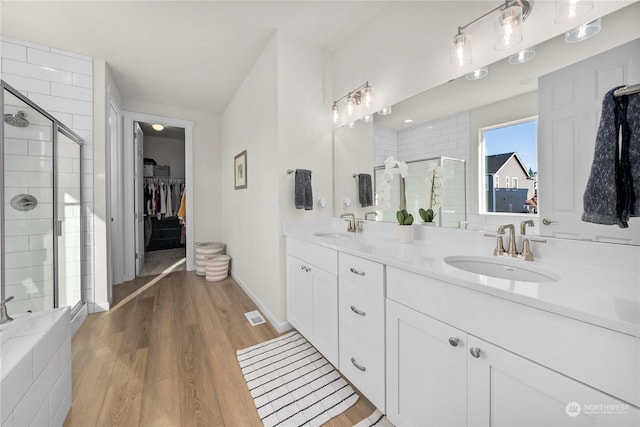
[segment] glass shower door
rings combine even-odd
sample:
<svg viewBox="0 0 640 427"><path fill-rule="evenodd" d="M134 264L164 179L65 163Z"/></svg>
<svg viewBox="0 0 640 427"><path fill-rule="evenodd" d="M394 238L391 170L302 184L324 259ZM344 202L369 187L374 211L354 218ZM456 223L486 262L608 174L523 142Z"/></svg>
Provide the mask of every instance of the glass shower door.
<svg viewBox="0 0 640 427"><path fill-rule="evenodd" d="M80 144L58 129L57 147L56 188L57 220L56 230L57 234L57 263L58 268L57 277L58 282L57 293L57 306L61 307L68 306L75 308L82 300L82 260L81 195L81 175Z"/></svg>
<svg viewBox="0 0 640 427"><path fill-rule="evenodd" d="M3 137L2 143L4 200L2 222L4 232L3 253L4 284L1 297L15 297L7 305L9 313L20 313L28 310L39 311L52 308L54 304L54 247L53 236L54 232L53 159L53 121L30 106L3 87L4 118L2 123Z"/></svg>

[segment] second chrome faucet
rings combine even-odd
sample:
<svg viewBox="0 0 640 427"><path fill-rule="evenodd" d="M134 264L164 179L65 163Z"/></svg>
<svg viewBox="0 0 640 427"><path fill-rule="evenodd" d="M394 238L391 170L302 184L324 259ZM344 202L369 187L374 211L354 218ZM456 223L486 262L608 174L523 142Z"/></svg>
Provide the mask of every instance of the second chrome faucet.
<svg viewBox="0 0 640 427"><path fill-rule="evenodd" d="M512 223L498 226L497 231L497 238L496 247L494 250L494 256L504 256L512 258L522 259L526 261L533 261L534 259L530 244L531 240L542 243L546 243L546 240L542 239L535 239L523 238L522 245L522 251L518 251L515 235L515 227ZM526 234L526 227L529 226L533 227L534 225L533 220L527 220L520 223L521 232L522 236ZM506 250L504 249L503 236L507 230L509 232L508 239L508 245Z"/></svg>

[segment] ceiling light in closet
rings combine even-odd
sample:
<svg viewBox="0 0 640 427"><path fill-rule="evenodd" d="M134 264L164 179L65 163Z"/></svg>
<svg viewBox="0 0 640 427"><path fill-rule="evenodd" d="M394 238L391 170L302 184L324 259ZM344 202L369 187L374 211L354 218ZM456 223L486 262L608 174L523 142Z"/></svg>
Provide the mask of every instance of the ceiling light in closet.
<svg viewBox="0 0 640 427"><path fill-rule="evenodd" d="M584 24L569 31L565 32L565 43L576 43L587 40L591 38L600 32L602 26L600 17L595 20Z"/></svg>
<svg viewBox="0 0 640 427"><path fill-rule="evenodd" d="M407 124L413 123L414 120L412 119L406 119L403 121L406 125Z"/></svg>
<svg viewBox="0 0 640 427"><path fill-rule="evenodd" d="M527 62L535 57L536 51L534 46L527 48L516 53L510 56L508 60L509 64L521 64Z"/></svg>
<svg viewBox="0 0 640 427"><path fill-rule="evenodd" d="M150 126L155 130L158 131L162 131L164 129L164 125L163 125L159 123L154 123Z"/></svg>

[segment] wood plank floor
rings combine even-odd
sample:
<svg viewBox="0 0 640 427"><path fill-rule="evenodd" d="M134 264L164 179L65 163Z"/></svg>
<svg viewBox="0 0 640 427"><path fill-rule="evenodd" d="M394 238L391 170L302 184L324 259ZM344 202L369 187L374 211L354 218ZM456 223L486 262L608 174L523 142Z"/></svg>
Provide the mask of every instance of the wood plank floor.
<svg viewBox="0 0 640 427"><path fill-rule="evenodd" d="M64 427L113 426L235 426L262 426L237 362L235 351L278 336L269 323L251 327L243 313L257 308L232 278L219 282L209 282L191 272L180 271L171 273L131 299L124 299L151 280L151 275L114 287L114 307L111 311L88 316L72 341L73 405ZM375 408L363 396L357 403L344 413L328 422L327 426L351 426L370 415Z"/></svg>

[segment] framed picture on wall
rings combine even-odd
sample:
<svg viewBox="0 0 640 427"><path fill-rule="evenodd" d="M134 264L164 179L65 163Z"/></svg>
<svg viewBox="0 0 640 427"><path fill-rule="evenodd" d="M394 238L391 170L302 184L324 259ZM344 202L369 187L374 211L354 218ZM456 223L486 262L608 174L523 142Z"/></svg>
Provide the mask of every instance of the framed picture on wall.
<svg viewBox="0 0 640 427"><path fill-rule="evenodd" d="M234 161L234 181L235 189L247 189L247 152L246 150L235 156Z"/></svg>

